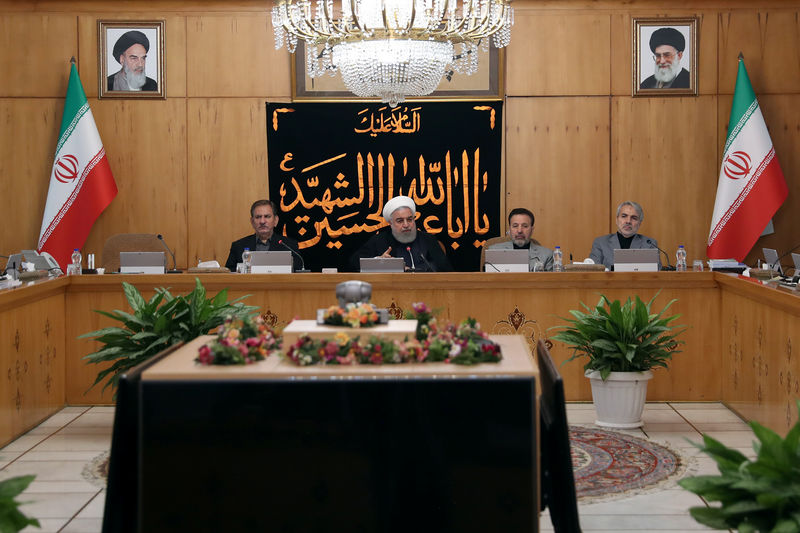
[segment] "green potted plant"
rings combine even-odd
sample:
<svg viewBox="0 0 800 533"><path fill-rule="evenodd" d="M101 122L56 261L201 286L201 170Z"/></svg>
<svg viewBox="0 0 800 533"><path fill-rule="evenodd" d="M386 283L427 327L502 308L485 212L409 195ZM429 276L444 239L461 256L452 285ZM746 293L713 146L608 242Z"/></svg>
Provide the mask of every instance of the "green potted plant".
<svg viewBox="0 0 800 533"><path fill-rule="evenodd" d="M749 460L739 451L729 448L707 435L703 435L704 443L695 445L717 462L720 474L689 477L678 482L681 487L700 496L708 502L720 502L720 506L691 507L690 514L698 522L711 528L725 530L736 530L743 533L768 532L800 532L800 428L800 421L796 422L784 440L775 432L754 421L750 425L759 442L754 442L754 449L757 455L756 460ZM800 414L800 400L797 405Z"/></svg>
<svg viewBox="0 0 800 533"><path fill-rule="evenodd" d="M0 532L5 533L14 533L20 531L28 526L41 527L37 519L27 517L19 509L21 502L16 501L15 497L23 492L36 477L32 475L13 477L0 482Z"/></svg>
<svg viewBox="0 0 800 533"><path fill-rule="evenodd" d="M660 367L667 368L669 360L683 342L676 338L685 330L684 326L671 324L681 315L664 316L674 299L656 314L650 311L657 294L646 304L637 295L634 301L629 297L624 304L617 300L612 301L603 294L594 309L581 302L584 311L571 309L572 318L563 318L569 324L550 328L560 330L552 339L563 342L572 348L573 354L565 363L580 357L588 357L584 366L585 374L591 381L593 399L597 415L596 425L619 428L633 428L642 426L641 415L645 404L647 383L653 376L652 369Z"/></svg>
<svg viewBox="0 0 800 533"><path fill-rule="evenodd" d="M206 291L197 277L195 287L188 295L173 296L167 288L156 288L154 296L147 302L133 285L123 281L123 290L133 313L117 310L109 312L100 310L96 312L123 323L119 326L108 327L82 335L78 338L91 338L103 344L99 350L84 357L90 363L112 363L100 372L92 386L109 377L103 389L110 385L114 391L121 373L139 364L173 344L191 340L223 324L227 318L242 319L249 317L257 308L253 306L246 306L239 302L247 296L228 302L226 288L212 298L206 298Z"/></svg>

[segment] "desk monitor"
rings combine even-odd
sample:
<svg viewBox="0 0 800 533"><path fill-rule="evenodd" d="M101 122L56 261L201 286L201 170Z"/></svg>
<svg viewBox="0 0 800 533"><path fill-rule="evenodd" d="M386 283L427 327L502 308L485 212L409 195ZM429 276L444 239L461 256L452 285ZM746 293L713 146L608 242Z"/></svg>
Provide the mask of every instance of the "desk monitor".
<svg viewBox="0 0 800 533"><path fill-rule="evenodd" d="M21 252L24 257L24 261L33 264L35 270L41 270L48 271L56 269L60 269L58 264L51 255L46 252L39 253L33 250L23 250Z"/></svg>
<svg viewBox="0 0 800 533"><path fill-rule="evenodd" d="M791 255L793 262L795 271L795 275L797 275L800 271L800 254L796 253L792 253Z"/></svg>
<svg viewBox="0 0 800 533"><path fill-rule="evenodd" d="M761 248L766 262L774 272L783 275L782 269L779 263L779 258L776 250L768 248Z"/></svg>
<svg viewBox="0 0 800 533"><path fill-rule="evenodd" d="M360 272L373 273L387 273L404 272L405 268L405 262L403 258L397 257L375 257L371 258L360 258Z"/></svg>
<svg viewBox="0 0 800 533"><path fill-rule="evenodd" d="M166 270L166 257L165 252L128 251L126 252L120 252L120 273L164 274Z"/></svg>
<svg viewBox="0 0 800 533"><path fill-rule="evenodd" d="M529 272L529 249L487 249L485 252L485 272Z"/></svg>
<svg viewBox="0 0 800 533"><path fill-rule="evenodd" d="M614 249L614 270L617 272L656 272L660 269L658 265L659 251L654 248L647 248L645 249Z"/></svg>
<svg viewBox="0 0 800 533"><path fill-rule="evenodd" d="M253 251L251 261L251 273L292 273L292 267L293 261L291 251Z"/></svg>

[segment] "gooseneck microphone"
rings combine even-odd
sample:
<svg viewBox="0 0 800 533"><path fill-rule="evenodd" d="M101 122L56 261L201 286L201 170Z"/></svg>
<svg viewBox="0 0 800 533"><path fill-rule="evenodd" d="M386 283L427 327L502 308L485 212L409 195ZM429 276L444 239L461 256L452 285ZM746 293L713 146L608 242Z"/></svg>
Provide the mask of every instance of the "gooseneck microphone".
<svg viewBox="0 0 800 533"><path fill-rule="evenodd" d="M655 244L649 237L646 241L651 247L655 248L661 252L665 257L667 262L667 266L662 266L661 271L674 271L677 269L671 265L668 254L662 249Z"/></svg>
<svg viewBox="0 0 800 533"><path fill-rule="evenodd" d="M301 267L299 270L295 270L296 273L307 273L311 271L306 269L305 269L303 257L296 251L289 246L281 239L279 238L278 243L289 251L293 254L298 257L301 263Z"/></svg>
<svg viewBox="0 0 800 533"><path fill-rule="evenodd" d="M423 253L419 253L420 257L427 267L430 272L437 272L437 269L433 267L433 266L425 257Z"/></svg>
<svg viewBox="0 0 800 533"><path fill-rule="evenodd" d="M162 234L158 234L157 237L159 241L160 241L162 245L170 255L172 259L173 263L173 267L171 270L167 270L166 273L169 274L177 273L181 273L183 271L176 269L176 261L174 253L171 250L166 244L163 238Z"/></svg>
<svg viewBox="0 0 800 533"><path fill-rule="evenodd" d="M416 271L415 264L412 251L410 245L408 245L407 247L406 245L406 250L409 254L409 255L411 262L411 270L412 272Z"/></svg>

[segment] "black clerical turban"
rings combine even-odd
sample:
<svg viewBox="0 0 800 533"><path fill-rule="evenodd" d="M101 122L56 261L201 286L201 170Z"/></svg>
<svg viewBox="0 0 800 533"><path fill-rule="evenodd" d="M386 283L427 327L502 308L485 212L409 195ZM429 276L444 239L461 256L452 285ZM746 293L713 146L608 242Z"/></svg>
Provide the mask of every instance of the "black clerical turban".
<svg viewBox="0 0 800 533"><path fill-rule="evenodd" d="M114 45L113 52L114 59L120 62L120 56L129 48L135 44L140 44L144 47L146 52L149 51L150 44L146 35L140 31L136 30L131 30L121 35Z"/></svg>
<svg viewBox="0 0 800 533"><path fill-rule="evenodd" d="M409 196L396 196L387 202L384 207L382 213L384 218L388 221L396 210L406 207L412 211L412 215L416 213L416 207L414 202Z"/></svg>
<svg viewBox="0 0 800 533"><path fill-rule="evenodd" d="M649 43L651 51L655 52L655 50L658 46L667 45L674 47L679 52L683 52L685 48L685 39L682 33L674 28L665 27L657 30L652 34Z"/></svg>

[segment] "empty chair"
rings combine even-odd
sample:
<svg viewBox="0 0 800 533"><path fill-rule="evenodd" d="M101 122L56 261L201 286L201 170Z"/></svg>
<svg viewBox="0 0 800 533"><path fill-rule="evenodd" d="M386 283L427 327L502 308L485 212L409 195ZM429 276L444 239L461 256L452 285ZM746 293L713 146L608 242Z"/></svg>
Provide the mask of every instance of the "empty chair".
<svg viewBox="0 0 800 533"><path fill-rule="evenodd" d="M132 252L136 251L155 252L165 252L163 241L159 240L157 234L137 233L125 233L111 236L106 241L103 248L102 256L103 266L107 272L114 272L119 271L120 265L120 252Z"/></svg>

